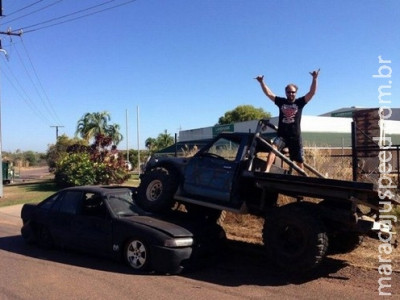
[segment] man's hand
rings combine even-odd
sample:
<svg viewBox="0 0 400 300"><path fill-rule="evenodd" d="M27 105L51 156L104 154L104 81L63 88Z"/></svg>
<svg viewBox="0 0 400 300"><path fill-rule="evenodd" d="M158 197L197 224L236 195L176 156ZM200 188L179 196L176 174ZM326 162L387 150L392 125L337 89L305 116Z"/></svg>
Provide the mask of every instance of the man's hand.
<svg viewBox="0 0 400 300"><path fill-rule="evenodd" d="M253 79L255 79L259 82L261 83L262 81L263 83L264 75L259 75L255 78Z"/></svg>
<svg viewBox="0 0 400 300"><path fill-rule="evenodd" d="M313 76L312 82L310 87L310 91L304 96L305 98L306 103L308 103L312 98L316 92L317 86L317 78L319 74L320 70L321 69L319 69L309 73Z"/></svg>
<svg viewBox="0 0 400 300"><path fill-rule="evenodd" d="M310 72L310 73L315 80L318 76L320 71L320 69L319 69L317 70L316 70L312 72Z"/></svg>
<svg viewBox="0 0 400 300"><path fill-rule="evenodd" d="M258 81L263 91L268 98L274 102L275 102L275 95L264 82L263 79L264 79L264 75L258 75L258 76L253 79L256 79Z"/></svg>

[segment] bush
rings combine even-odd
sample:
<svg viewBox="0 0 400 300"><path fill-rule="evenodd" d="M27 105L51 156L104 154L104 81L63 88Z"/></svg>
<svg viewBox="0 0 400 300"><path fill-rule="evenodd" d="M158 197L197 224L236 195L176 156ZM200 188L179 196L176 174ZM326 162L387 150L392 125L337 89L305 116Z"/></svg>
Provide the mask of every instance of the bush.
<svg viewBox="0 0 400 300"><path fill-rule="evenodd" d="M55 174L55 180L58 186L64 187L71 186L94 185L98 185L120 184L129 179L130 175L121 161L112 158L108 158L101 162L93 160L93 156L88 153L67 153L57 162Z"/></svg>
<svg viewBox="0 0 400 300"><path fill-rule="evenodd" d="M66 153L61 159L57 161L56 165L55 178L56 184L63 187L66 186L72 186L89 185L96 184L96 164L91 161L89 154L85 153Z"/></svg>
<svg viewBox="0 0 400 300"><path fill-rule="evenodd" d="M57 185L62 187L69 186L94 185L99 185L120 184L130 178L129 171L126 169L125 162L116 148L116 145L112 145L112 141L111 137L99 134L95 138L95 142L91 146L87 146L80 143L73 144L66 147L65 152L59 154L59 158L56 160L55 179Z"/></svg>

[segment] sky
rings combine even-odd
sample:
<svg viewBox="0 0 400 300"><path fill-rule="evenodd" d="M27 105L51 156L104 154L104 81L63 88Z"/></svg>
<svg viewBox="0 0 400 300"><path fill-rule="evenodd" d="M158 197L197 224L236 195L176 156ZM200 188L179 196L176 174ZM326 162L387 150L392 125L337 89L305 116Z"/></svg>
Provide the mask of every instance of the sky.
<svg viewBox="0 0 400 300"><path fill-rule="evenodd" d="M240 105L252 105L276 116L279 110L262 92L254 77L264 74L264 80L275 94L284 96L284 88L289 82L299 85L298 97L308 92L311 82L310 71L320 69L317 93L303 111L303 115L318 115L344 107L400 107L399 95L400 45L400 1L394 0L325 1L321 0L135 0L86 0L82 1L60 0L2 0L3 16L0 20L2 48L0 55L1 149L8 152L25 151L46 152L49 146L56 143L56 134L74 137L78 121L84 114L107 111L111 117L110 124L119 124L124 139L117 148L144 149L144 141L166 131L173 136L181 131L215 125L221 116ZM386 104L379 103L379 88L387 93L383 98ZM6 35L8 31L19 35Z"/></svg>

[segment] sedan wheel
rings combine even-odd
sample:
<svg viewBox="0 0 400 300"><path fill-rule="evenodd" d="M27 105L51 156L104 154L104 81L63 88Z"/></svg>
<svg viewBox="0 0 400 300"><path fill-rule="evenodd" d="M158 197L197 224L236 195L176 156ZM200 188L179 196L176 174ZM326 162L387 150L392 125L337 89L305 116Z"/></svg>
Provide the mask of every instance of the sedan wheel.
<svg viewBox="0 0 400 300"><path fill-rule="evenodd" d="M127 244L124 252L126 261L130 267L137 271L144 271L148 269L150 258L149 250L146 244L142 241L138 239L131 239Z"/></svg>

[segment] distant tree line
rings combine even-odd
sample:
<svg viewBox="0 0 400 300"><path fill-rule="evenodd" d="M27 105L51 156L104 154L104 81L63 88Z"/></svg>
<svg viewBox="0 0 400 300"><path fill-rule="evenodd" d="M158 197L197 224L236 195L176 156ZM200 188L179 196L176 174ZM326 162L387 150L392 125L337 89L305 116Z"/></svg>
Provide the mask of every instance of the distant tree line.
<svg viewBox="0 0 400 300"><path fill-rule="evenodd" d="M11 152L3 151L2 154L2 160L5 161L11 162L14 166L24 167L35 166L39 166L46 165L46 154L32 151L22 151L18 149L16 152Z"/></svg>
<svg viewBox="0 0 400 300"><path fill-rule="evenodd" d="M227 111L224 115L219 118L217 125L231 124L233 123L254 120L267 119L271 118L271 114L269 112L265 112L262 108L256 108L251 105L240 105L231 111ZM174 139L165 129L164 132L160 134L155 138L150 137L146 139L145 144L146 148L151 152L149 153L154 153L166 148L174 144Z"/></svg>
<svg viewBox="0 0 400 300"><path fill-rule="evenodd" d="M135 170L139 168L138 161L139 154L137 150L119 150L118 145L123 138L118 124L110 124L111 118L110 114L105 111L84 114L78 121L75 135L72 139L64 135L58 137L56 144L49 145L47 153L40 153L29 151L3 152L3 159L12 162L14 166L35 166L47 164L54 173L56 181L59 185L68 186L90 184L102 184L121 183L131 177L126 167L128 160ZM266 112L261 108L255 108L250 105L241 105L232 110L227 112L219 118L218 124L227 124L244 121L266 118L270 118L270 114ZM174 144L175 139L165 130L155 138L151 137L146 139L145 144L147 150L140 150L140 157L143 162L150 155Z"/></svg>

